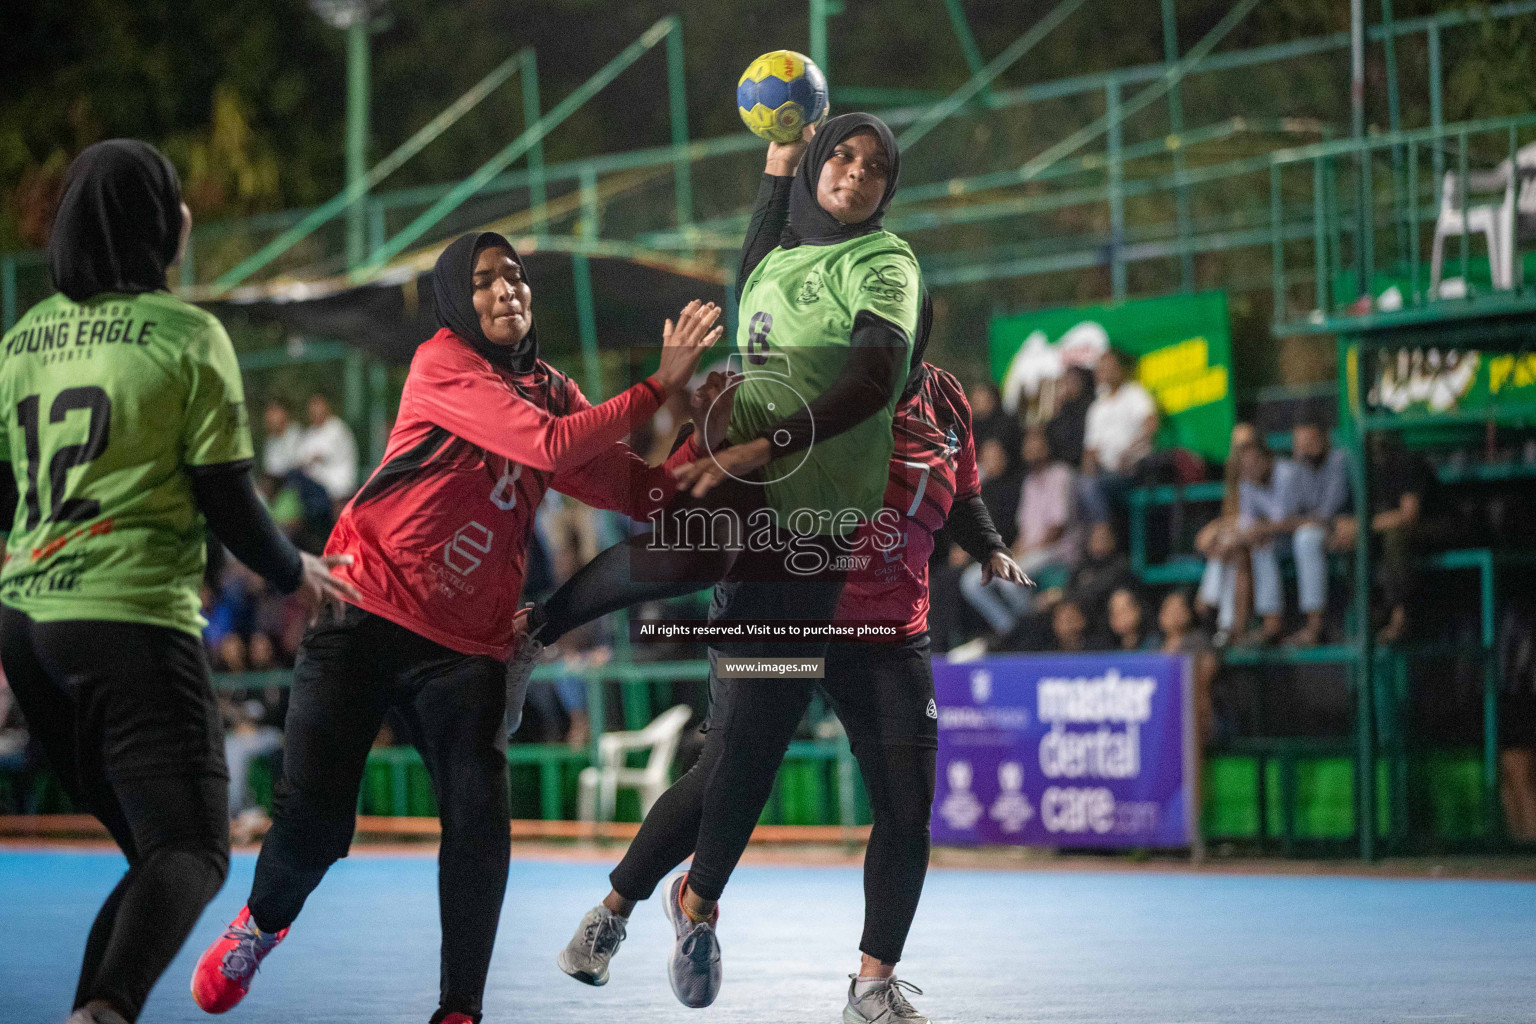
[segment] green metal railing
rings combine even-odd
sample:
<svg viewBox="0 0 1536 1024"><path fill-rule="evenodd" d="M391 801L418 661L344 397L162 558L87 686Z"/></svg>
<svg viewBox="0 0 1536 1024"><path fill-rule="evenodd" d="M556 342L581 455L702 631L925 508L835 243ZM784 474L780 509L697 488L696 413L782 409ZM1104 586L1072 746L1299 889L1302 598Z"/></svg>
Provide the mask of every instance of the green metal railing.
<svg viewBox="0 0 1536 1024"><path fill-rule="evenodd" d="M1342 140L1274 152L1268 158L1275 333L1336 333L1340 328L1339 310L1360 298L1359 289L1342 296L1336 293L1340 280L1357 279L1371 287L1382 271L1401 279L1402 308L1381 313L1373 307L1363 311L1405 324L1427 315L1436 320L1477 311L1479 301L1521 306L1536 300L1518 276L1522 255L1517 234L1510 241L1516 279L1513 288L1481 291L1468 280L1471 233L1465 216L1455 239L1459 259L1444 261L1447 270L1454 266L1465 285L1465 294L1447 302L1430 293L1423 269L1424 233L1435 229L1443 176L1425 183L1419 172L1423 163L1438 164L1449 149L1455 156L1460 193L1456 205L1461 210L1469 205L1467 182L1473 148L1479 149L1484 165L1505 161L1511 169L1511 189L1520 187L1514 159L1522 137L1536 135L1536 113L1388 133L1362 140ZM1287 261L1282 209L1288 169L1308 170L1312 211L1311 267L1314 273L1309 314L1293 320L1286 281ZM1355 194L1366 204L1364 214L1341 203L1341 196ZM1364 179L1360 188L1348 188L1350 177ZM1289 188L1296 191L1299 175L1290 174ZM1501 258L1490 251L1490 261Z"/></svg>

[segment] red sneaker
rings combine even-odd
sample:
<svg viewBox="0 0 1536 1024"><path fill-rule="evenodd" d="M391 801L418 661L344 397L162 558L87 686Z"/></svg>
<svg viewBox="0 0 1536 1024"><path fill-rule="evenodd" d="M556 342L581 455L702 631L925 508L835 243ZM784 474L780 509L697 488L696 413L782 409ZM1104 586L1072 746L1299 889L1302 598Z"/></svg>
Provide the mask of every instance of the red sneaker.
<svg viewBox="0 0 1536 1024"><path fill-rule="evenodd" d="M224 1013L238 1004L246 994L262 960L289 933L287 928L273 934L261 932L251 919L249 909L244 906L222 937L211 944L199 959L192 978L191 989L194 1000L200 1008L209 1013Z"/></svg>

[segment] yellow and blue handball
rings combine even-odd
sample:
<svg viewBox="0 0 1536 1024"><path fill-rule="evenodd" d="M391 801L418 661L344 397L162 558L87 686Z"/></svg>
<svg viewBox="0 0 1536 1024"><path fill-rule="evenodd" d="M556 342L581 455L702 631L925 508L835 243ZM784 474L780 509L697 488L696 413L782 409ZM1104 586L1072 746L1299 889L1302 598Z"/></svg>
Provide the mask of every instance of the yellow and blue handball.
<svg viewBox="0 0 1536 1024"><path fill-rule="evenodd" d="M805 125L818 125L825 119L828 109L828 89L825 77L820 68L804 55L790 50L778 50L757 57L739 80L737 90L738 111L744 123L755 135L773 142L787 143L799 140Z"/></svg>

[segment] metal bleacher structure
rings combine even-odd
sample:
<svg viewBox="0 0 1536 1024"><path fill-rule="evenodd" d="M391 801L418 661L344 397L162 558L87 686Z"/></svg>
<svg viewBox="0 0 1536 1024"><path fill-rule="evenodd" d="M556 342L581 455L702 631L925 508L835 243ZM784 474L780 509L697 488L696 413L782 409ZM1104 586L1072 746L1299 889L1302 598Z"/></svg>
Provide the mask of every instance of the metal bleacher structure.
<svg viewBox="0 0 1536 1024"><path fill-rule="evenodd" d="M915 240L928 286L939 294L988 282L1108 269L1109 300L1130 298L1133 270L1164 268L1162 291L1194 291L1196 258L1239 252L1270 261L1270 278L1222 281L1230 291L1267 292L1274 336L1327 335L1338 339L1340 436L1351 452L1357 508L1366 506L1366 435L1412 425L1412 418L1371 411L1360 367L1381 351L1415 346L1519 352L1536 341L1536 291L1521 279L1518 233L1508 239L1517 273L1500 288L1471 286L1470 217L1447 244L1463 290L1443 299L1422 268L1444 202L1467 204L1468 171L1509 159L1536 134L1536 112L1445 123L1443 38L1536 15L1536 0L1450 10L1428 17L1394 21L1390 0L1356 36L1360 48L1379 49L1387 69L1388 128L1366 133L1357 105L1353 129L1319 117L1235 115L1200 124L1183 105L1186 88L1210 78L1337 62L1352 49L1349 31L1223 50L1222 43L1260 4L1239 0L1193 45L1181 49L1174 0L1161 0L1164 61L1012 87L997 81L1091 0L1060 0L990 61L982 57L960 0L943 2L970 77L953 92L842 86L828 60L828 20L841 12L840 0L810 0L810 54L830 75L834 108L876 108L898 133L907 171L886 226ZM522 247L570 254L583 385L590 395L606 395L588 259L600 256L683 262L712 269L734 321L732 274L761 143L746 133L694 140L688 129L681 19L664 17L548 111L541 110L536 54L520 50L373 167L367 168L367 23L350 24L348 186L320 207L198 225L180 272L179 291L194 301L280 296L319 279L371 282L431 255L446 237L499 216ZM1365 858L1377 855L1381 830L1359 824L1386 818L1388 840L1402 838L1405 747L1395 712L1411 652L1373 650L1370 623L1370 551L1364 530L1353 563L1352 627L1345 642L1313 650L1232 652L1228 662L1330 662L1345 665L1354 696L1353 737L1338 742L1246 741L1227 752L1255 759L1262 840L1271 760L1279 786L1280 838L1289 851L1296 765L1310 755L1352 758L1354 841ZM664 44L671 135L665 144L556 163L544 161L543 140L589 100ZM535 765L542 818L565 817L577 769L592 761L607 718L605 688L616 685L626 728L637 728L669 704L655 689L705 677L703 662L640 664L621 653L612 665L575 671L543 666L540 675L580 674L589 688L593 741L590 751L547 748L510 754ZM382 192L384 180L515 75L520 81L525 129L462 181ZM240 354L252 374L299 362L340 360L345 368L345 414L377 460L383 449L390 373L341 339L305 339ZM1481 778L1485 832L1497 839L1497 700L1493 623L1499 571L1530 562L1530 552L1456 551L1434 556L1426 570L1480 573L1486 733ZM943 176L945 132L1020 119L1031 108L1049 109L1052 141L1023 164L960 177ZM1220 484L1142 490L1133 497L1132 562L1150 584L1184 581L1198 568L1183 560L1148 563L1145 514L1160 504L1219 500ZM845 830L855 824L857 784L845 740L797 743L790 757L829 772L822 800ZM41 253L0 254L0 326L48 291ZM1428 124L1401 124L1397 52L1411 50L1428 94ZM387 812L408 812L409 754L380 753L380 771L391 775ZM1358 305L1384 274L1403 281L1401 309ZM1049 231L1050 217L1077 210L1104 230ZM229 688L282 683L283 678L221 678ZM1006 240L976 246L976 229L997 230Z"/></svg>

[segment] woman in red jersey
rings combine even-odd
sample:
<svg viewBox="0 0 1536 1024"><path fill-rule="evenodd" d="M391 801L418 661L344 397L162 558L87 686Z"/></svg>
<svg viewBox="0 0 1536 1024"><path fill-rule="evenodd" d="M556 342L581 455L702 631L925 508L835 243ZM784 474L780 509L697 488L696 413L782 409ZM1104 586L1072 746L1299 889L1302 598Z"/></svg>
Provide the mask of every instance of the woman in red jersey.
<svg viewBox="0 0 1536 1024"><path fill-rule="evenodd" d="M358 591L345 613L312 627L300 647L286 727L286 749L273 828L264 842L248 904L200 960L193 979L194 998L208 1012L224 1012L245 996L259 962L281 939L331 864L349 851L360 781L370 747L389 709L401 715L432 776L442 822L440 894L443 931L440 1003L431 1024L477 1023L510 859L505 749L505 661L514 646L514 619L535 510L551 486L590 504L642 518L673 496L670 466L651 467L619 441L686 383L702 355L720 335L717 306L694 301L665 330L659 371L601 406L591 406L571 380L539 359L528 281L517 253L504 237L488 232L462 236L445 250L434 269L433 290L441 329L418 348L382 464L344 510L325 551L353 556L340 575ZM686 444L669 464L698 455Z"/></svg>

